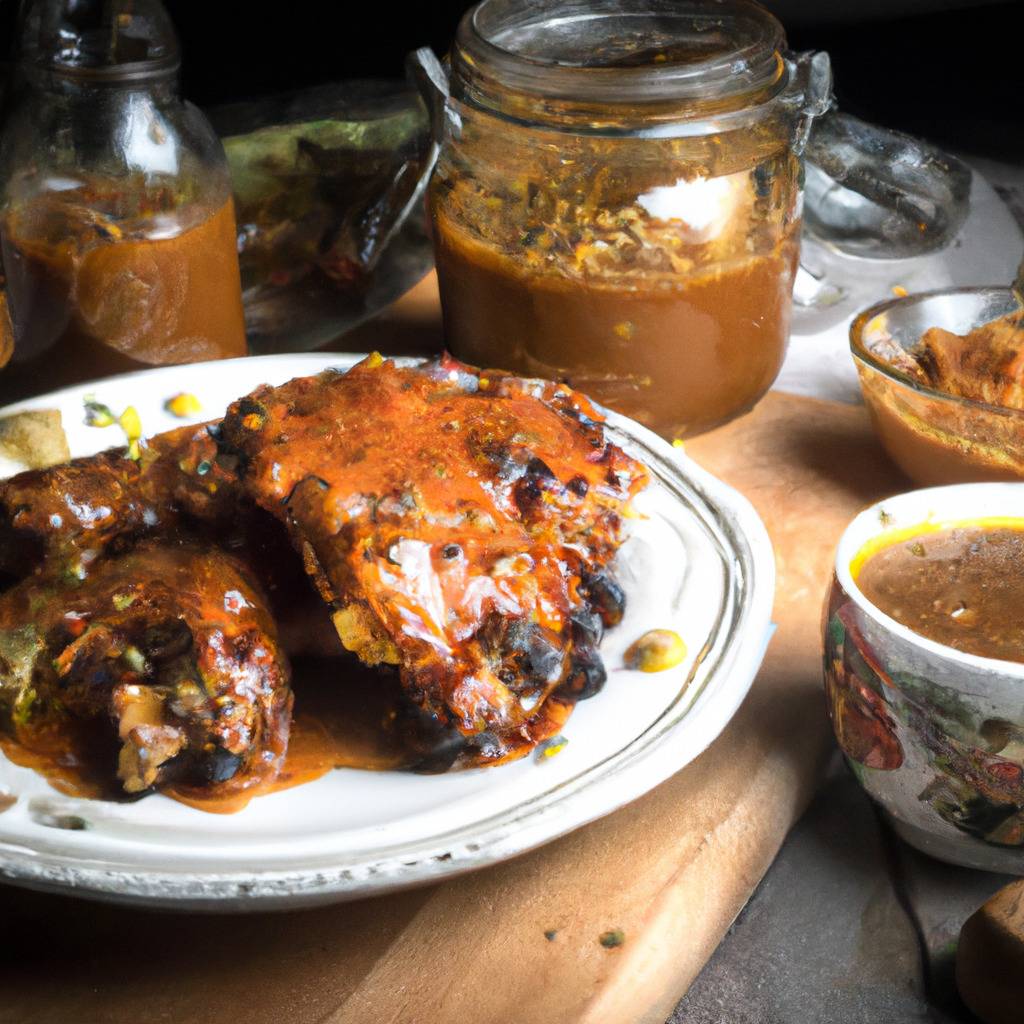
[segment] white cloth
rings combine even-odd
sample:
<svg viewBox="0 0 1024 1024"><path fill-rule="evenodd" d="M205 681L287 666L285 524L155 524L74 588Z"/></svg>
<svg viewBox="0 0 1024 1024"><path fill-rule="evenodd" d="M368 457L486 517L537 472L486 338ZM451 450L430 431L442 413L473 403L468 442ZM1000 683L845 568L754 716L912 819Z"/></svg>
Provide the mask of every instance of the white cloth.
<svg viewBox="0 0 1024 1024"><path fill-rule="evenodd" d="M879 260L847 256L834 251L813 240L804 238L802 261L824 283L838 290L835 304L814 308L795 305L788 354L775 385L776 390L849 402L861 401L857 376L849 350L849 328L855 316L870 305L893 296L894 286L917 292L957 285L1009 285L1024 254L1024 233L1010 208L1024 210L1024 170L966 157L974 170L969 214L956 240L942 251L913 259Z"/></svg>

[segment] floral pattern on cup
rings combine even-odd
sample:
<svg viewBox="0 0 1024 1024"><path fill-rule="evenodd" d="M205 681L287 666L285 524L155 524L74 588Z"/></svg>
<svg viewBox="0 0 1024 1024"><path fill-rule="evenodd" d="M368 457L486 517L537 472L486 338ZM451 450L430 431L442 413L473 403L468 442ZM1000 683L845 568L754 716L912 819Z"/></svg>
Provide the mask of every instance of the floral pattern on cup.
<svg viewBox="0 0 1024 1024"><path fill-rule="evenodd" d="M996 847L1024 847L1024 722L986 715L983 705L953 686L944 685L918 672L908 671L902 652L892 653L865 638L864 614L835 581L830 595L824 631L825 688L829 713L838 743L867 791L900 819L905 787L885 783L881 773L899 775L904 768L916 800L958 831ZM1024 693L1019 706L1024 711Z"/></svg>

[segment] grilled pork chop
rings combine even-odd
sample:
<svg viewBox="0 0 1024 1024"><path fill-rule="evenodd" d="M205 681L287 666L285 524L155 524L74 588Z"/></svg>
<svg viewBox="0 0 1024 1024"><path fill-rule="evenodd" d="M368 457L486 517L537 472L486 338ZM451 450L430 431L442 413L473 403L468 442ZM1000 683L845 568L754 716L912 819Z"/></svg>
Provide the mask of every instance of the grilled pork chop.
<svg viewBox="0 0 1024 1024"><path fill-rule="evenodd" d="M597 648L603 629L621 618L624 597L608 567L622 539L622 520L631 499L647 482L646 470L606 438L600 415L585 398L562 385L469 368L449 359L419 367L401 367L375 354L346 373L331 371L276 387L264 386L232 405L219 429L222 454L237 457L241 487L259 506L283 520L332 614L341 642L366 663L398 665L404 690L425 726L457 737L450 756L464 764L496 762L523 753L560 725L573 701L596 692L606 677Z"/></svg>
<svg viewBox="0 0 1024 1024"><path fill-rule="evenodd" d="M128 553L101 561L83 580L35 573L0 596L0 705L7 709L8 726L23 747L32 750L69 720L92 723L113 741L110 768L128 794L173 785L181 792L232 797L272 780L280 769L287 746L292 701L286 660L278 647L275 627L247 570L230 556L206 546L145 542Z"/></svg>

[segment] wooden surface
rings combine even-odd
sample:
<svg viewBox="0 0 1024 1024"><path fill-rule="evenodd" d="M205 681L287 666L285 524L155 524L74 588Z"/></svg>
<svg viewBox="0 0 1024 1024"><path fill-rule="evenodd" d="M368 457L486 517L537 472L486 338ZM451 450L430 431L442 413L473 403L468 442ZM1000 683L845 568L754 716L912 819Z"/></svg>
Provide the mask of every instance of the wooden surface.
<svg viewBox="0 0 1024 1024"><path fill-rule="evenodd" d="M831 745L820 688L820 612L837 535L860 506L908 486L878 450L862 409L773 394L742 420L687 445L694 458L748 495L764 518L776 548L779 582L775 613L779 628L750 696L720 739L686 770L617 814L508 864L423 890L312 911L241 918L161 915L0 888L0 1021L4 1024L126 1024L139 1021L187 1022L235 1017L257 1024L536 1024L664 1022L762 876L790 826L807 803ZM429 282L419 292L419 313L403 322L414 342L437 331ZM598 937L616 928L626 939L618 948L604 948ZM359 344L388 350L386 333Z"/></svg>

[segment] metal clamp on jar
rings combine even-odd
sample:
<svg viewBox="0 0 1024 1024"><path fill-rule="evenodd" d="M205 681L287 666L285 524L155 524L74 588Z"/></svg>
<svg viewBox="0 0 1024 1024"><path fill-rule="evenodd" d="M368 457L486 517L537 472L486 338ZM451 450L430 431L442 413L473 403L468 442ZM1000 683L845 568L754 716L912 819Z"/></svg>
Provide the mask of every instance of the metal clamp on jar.
<svg viewBox="0 0 1024 1024"><path fill-rule="evenodd" d="M671 438L692 436L743 413L771 387L785 355L802 214L802 156L814 120L831 108L831 73L825 53L786 56L783 28L772 15L751 0L567 0L543 5L527 0L482 0L461 21L446 71L427 50L413 55L411 68L433 102L439 156L430 196L447 345L465 360L563 380ZM835 121L825 134L835 139L850 127ZM833 160L834 175L848 165Z"/></svg>

